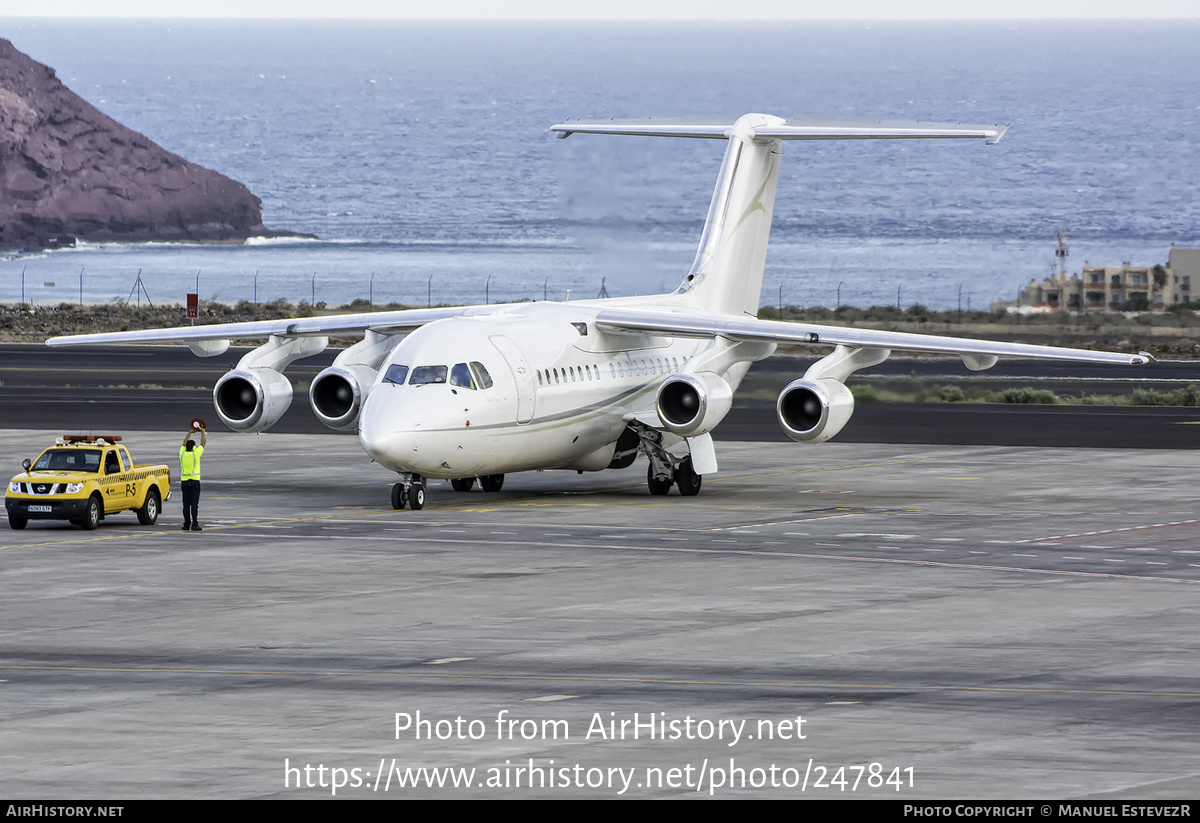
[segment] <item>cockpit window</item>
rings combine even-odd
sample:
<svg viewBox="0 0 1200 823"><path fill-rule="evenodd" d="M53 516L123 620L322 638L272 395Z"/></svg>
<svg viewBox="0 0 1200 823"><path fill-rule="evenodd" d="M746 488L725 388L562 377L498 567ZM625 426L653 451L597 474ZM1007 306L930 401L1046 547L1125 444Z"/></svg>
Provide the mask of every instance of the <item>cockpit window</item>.
<svg viewBox="0 0 1200 823"><path fill-rule="evenodd" d="M419 366L414 368L409 381L409 385L439 384L443 384L447 382L447 378L448 368L442 364L438 366Z"/></svg>
<svg viewBox="0 0 1200 823"><path fill-rule="evenodd" d="M478 386L483 389L488 389L492 387L493 383L489 373L482 363L477 361L473 361L469 364Z"/></svg>
<svg viewBox="0 0 1200 823"><path fill-rule="evenodd" d="M97 450L59 449L52 449L42 454L32 468L36 470L60 470L96 473L99 469L101 452Z"/></svg>
<svg viewBox="0 0 1200 823"><path fill-rule="evenodd" d="M407 365L392 364L387 370L383 379L387 382L399 385L403 384L407 376L409 369Z"/></svg>
<svg viewBox="0 0 1200 823"><path fill-rule="evenodd" d="M452 367L450 375L450 383L452 386L465 388L475 390L476 388L471 372L466 363L459 363Z"/></svg>

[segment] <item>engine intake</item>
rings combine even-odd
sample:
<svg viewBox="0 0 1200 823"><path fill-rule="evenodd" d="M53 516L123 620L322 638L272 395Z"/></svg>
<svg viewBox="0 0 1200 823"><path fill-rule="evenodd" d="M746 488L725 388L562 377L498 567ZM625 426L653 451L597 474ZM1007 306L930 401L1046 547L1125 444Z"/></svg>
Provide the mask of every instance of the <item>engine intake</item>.
<svg viewBox="0 0 1200 823"><path fill-rule="evenodd" d="M220 419L232 430L244 432L259 432L267 429L278 421L290 406L293 394L291 384L280 372L265 368L239 368L224 375L216 384L213 392L215 408Z"/></svg>
<svg viewBox="0 0 1200 823"><path fill-rule="evenodd" d="M361 409L376 375L375 370L362 366L338 366L334 365L320 372L312 382L309 392L309 400L315 416L325 425L336 430L349 431L356 428Z"/></svg>
<svg viewBox="0 0 1200 823"><path fill-rule="evenodd" d="M660 386L656 400L658 414L664 425L671 432L686 437L692 437L708 433L721 421L731 408L733 392L728 382L714 373L679 373L671 376Z"/></svg>
<svg viewBox="0 0 1200 823"><path fill-rule="evenodd" d="M808 443L822 443L840 432L853 414L854 400L850 390L842 383L829 377L813 380L801 379L794 381L784 388L777 399L777 412L779 421L786 434L794 441Z"/></svg>

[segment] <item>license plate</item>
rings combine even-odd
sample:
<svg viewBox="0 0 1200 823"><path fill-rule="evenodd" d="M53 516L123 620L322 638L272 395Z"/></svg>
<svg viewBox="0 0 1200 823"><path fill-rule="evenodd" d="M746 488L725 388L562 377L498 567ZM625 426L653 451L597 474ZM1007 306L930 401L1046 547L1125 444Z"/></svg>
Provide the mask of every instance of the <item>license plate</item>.
<svg viewBox="0 0 1200 823"><path fill-rule="evenodd" d="M45 513L52 513L52 507L45 505L30 505L26 507L28 512Z"/></svg>

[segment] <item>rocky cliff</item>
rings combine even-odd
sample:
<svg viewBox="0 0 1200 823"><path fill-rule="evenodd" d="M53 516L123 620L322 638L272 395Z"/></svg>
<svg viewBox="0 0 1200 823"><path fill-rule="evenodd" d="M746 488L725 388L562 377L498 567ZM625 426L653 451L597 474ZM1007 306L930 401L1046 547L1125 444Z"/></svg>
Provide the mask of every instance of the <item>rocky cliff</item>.
<svg viewBox="0 0 1200 823"><path fill-rule="evenodd" d="M264 229L261 222L261 201L242 184L187 161L106 116L60 83L53 70L20 53L9 41L0 39L0 248L21 249L70 244L75 238L92 241L237 241L250 236L288 234Z"/></svg>

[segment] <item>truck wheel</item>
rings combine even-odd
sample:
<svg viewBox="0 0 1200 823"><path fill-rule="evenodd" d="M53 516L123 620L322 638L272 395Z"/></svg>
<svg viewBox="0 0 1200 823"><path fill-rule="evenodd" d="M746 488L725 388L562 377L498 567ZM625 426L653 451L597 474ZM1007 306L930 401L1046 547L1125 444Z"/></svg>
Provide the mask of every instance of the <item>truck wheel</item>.
<svg viewBox="0 0 1200 823"><path fill-rule="evenodd" d="M160 506L159 494L157 489L152 488L147 494L144 504L137 512L139 523L143 525L154 525L159 514Z"/></svg>
<svg viewBox="0 0 1200 823"><path fill-rule="evenodd" d="M14 530L22 530L26 527L28 520L24 518L9 516L9 522L10 528Z"/></svg>
<svg viewBox="0 0 1200 823"><path fill-rule="evenodd" d="M93 496L87 502L84 516L80 524L84 530L93 530L97 528L101 518L101 502L99 497Z"/></svg>

